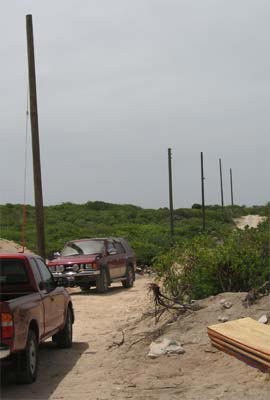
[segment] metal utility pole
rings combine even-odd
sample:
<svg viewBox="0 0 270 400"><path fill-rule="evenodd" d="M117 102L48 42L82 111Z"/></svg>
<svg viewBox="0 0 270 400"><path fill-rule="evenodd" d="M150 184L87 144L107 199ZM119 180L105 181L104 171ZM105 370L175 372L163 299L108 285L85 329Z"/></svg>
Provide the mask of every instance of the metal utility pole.
<svg viewBox="0 0 270 400"><path fill-rule="evenodd" d="M170 229L171 239L171 243L173 243L174 237L174 225L173 206L173 201L172 182L172 155L171 148L168 148L168 163L169 181L169 196L170 214Z"/></svg>
<svg viewBox="0 0 270 400"><path fill-rule="evenodd" d="M233 185L232 174L232 170L230 167L230 179L231 195L231 204L232 208L234 206L233 191Z"/></svg>
<svg viewBox="0 0 270 400"><path fill-rule="evenodd" d="M220 179L221 195L221 202L222 210L224 210L224 205L223 190L223 186L222 171L222 166L221 159L219 159L219 163L220 175Z"/></svg>
<svg viewBox="0 0 270 400"><path fill-rule="evenodd" d="M30 100L30 114L32 137L33 166L34 182L35 203L36 217L37 245L39 255L45 259L45 243L44 220L43 205L42 186L41 173L40 154L39 139L38 116L37 102L36 85L35 63L33 31L32 15L26 15L26 27L27 39L28 61L29 86Z"/></svg>
<svg viewBox="0 0 270 400"><path fill-rule="evenodd" d="M203 152L201 152L201 181L202 199L202 222L203 232L205 229L205 225L206 227L205 220L205 204L204 187L204 181L205 179L204 174L203 157Z"/></svg>

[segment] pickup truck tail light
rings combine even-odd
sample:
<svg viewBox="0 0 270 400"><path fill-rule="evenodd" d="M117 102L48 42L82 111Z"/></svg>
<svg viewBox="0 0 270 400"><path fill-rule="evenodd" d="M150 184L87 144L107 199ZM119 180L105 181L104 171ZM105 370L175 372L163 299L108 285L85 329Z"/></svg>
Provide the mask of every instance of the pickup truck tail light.
<svg viewBox="0 0 270 400"><path fill-rule="evenodd" d="M14 328L12 316L10 313L1 313L0 325L1 327L1 339L9 339L13 337L14 332Z"/></svg>

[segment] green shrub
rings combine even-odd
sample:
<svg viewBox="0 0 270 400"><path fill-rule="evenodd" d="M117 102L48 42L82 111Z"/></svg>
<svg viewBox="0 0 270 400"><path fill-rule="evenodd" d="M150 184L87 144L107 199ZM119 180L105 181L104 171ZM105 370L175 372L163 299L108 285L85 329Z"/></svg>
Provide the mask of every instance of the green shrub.
<svg viewBox="0 0 270 400"><path fill-rule="evenodd" d="M172 295L181 299L202 298L222 292L231 291L235 292L240 291L245 291L261 286L269 277L269 230L267 224L265 223L260 225L258 229L248 228L241 230L237 229L230 232L224 232L223 237L209 234L201 234L186 242L181 246L177 246L166 253L156 258L154 264L159 279L163 281L165 290Z"/></svg>

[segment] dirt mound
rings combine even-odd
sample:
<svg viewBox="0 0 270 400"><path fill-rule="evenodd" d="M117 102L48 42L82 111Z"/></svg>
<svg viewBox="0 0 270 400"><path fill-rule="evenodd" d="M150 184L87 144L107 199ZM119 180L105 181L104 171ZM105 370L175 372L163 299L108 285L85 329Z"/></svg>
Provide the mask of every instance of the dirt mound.
<svg viewBox="0 0 270 400"><path fill-rule="evenodd" d="M263 315L270 315L270 296L263 297L250 307L246 307L243 302L247 293L223 293L198 302L202 309L193 312L189 311L173 322L172 314L168 314L155 326L153 315L145 313L145 317L129 330L131 336L127 338L125 345L120 348L131 359L136 358L140 365L140 373L132 374L130 383L138 387L143 387L152 393L153 398L172 399L181 393L181 397L185 399L198 399L202 400L219 399L268 399L270 388L270 384L266 375L236 359L211 347L207 332L207 326L219 323L219 319L223 317L233 320L248 316L257 320ZM149 360L147 356L150 343L158 338L167 338L177 341L183 346L185 353L180 355L162 356L157 359ZM232 307L228 308L223 307L224 301ZM164 391L163 397L159 397L162 387ZM135 400L141 398L134 396ZM170 320L169 325L165 322Z"/></svg>
<svg viewBox="0 0 270 400"><path fill-rule="evenodd" d="M15 253L22 252L22 246L13 241L12 241L5 239L0 239L0 253ZM24 252L27 253L32 253L31 251L25 248Z"/></svg>

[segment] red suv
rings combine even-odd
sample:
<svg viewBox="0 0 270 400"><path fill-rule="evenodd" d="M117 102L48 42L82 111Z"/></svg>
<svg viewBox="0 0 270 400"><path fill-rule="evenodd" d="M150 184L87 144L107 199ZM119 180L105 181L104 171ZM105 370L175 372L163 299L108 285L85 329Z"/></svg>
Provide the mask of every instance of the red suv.
<svg viewBox="0 0 270 400"><path fill-rule="evenodd" d="M122 281L123 288L128 288L132 287L135 280L136 259L135 254L125 239L121 238L113 238L94 238L75 240L67 242L59 255L54 259L49 262L48 266L55 277L64 276L68 278L71 286L78 286L84 291L89 290L91 286L96 286L98 292L103 293L107 291L111 283L115 281Z"/></svg>

